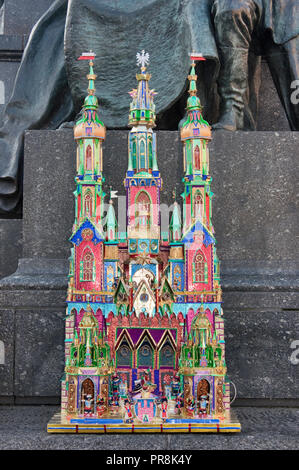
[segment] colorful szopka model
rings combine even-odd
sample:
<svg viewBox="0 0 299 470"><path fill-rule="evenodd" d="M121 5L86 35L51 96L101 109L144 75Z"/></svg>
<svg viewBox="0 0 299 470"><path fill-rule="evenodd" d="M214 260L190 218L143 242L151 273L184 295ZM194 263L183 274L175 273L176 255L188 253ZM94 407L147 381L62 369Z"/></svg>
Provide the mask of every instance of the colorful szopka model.
<svg viewBox="0 0 299 470"><path fill-rule="evenodd" d="M48 426L48 432L107 432L142 432L147 425L152 432L180 431L184 432L219 431L240 431L240 424L231 416L229 383L226 374L224 330L219 266L211 217L212 203L211 178L209 174L209 143L211 139L211 128L202 116L202 110L196 87L195 60L203 58L192 56L187 117L181 128L184 165L183 220L181 224L180 206L175 200L169 233L161 233L160 195L162 180L158 166L155 126L154 90L149 89L148 55L143 51L137 54L137 61L141 68L137 76L137 88L129 92L132 99L129 114L128 168L124 182L127 202L127 233L119 233L112 200L104 220L103 163L102 145L107 131L98 114L98 100L95 95L95 75L93 69L94 54L82 54L81 59L90 59L89 87L80 118L75 125L74 134L77 145L76 211L73 229L67 302L65 353L66 357L65 374L62 383L62 411Z"/></svg>

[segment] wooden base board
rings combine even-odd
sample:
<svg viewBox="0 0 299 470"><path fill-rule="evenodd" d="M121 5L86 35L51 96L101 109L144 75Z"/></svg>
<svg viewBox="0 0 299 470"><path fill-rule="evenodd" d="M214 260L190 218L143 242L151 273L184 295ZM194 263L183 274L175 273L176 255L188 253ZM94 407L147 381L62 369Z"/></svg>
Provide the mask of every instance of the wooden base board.
<svg viewBox="0 0 299 470"><path fill-rule="evenodd" d="M241 425L233 412L230 412L230 415L224 419L219 420L215 419L178 419L180 418L169 419L163 423L150 423L144 424L137 421L133 423L128 424L118 419L96 419L92 420L86 419L75 419L69 420L61 413L55 414L47 426L47 433L74 433L78 434L85 433L172 433L198 433L202 432L215 433L233 433L241 431Z"/></svg>

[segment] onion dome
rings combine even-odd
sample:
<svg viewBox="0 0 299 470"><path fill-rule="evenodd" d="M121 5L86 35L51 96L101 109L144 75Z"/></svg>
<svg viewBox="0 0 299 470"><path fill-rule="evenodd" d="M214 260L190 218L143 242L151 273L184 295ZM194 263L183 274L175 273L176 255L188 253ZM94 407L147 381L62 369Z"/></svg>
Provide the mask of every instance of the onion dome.
<svg viewBox="0 0 299 470"><path fill-rule="evenodd" d="M186 109L188 114L187 118L183 124L181 128L181 140L186 140L192 138L196 138L211 139L211 128L207 121L204 120L202 116L202 108L199 97L197 95L197 88L196 86L197 76L195 73L195 63L193 60L190 75L187 77L190 83L188 92L190 96L187 101L187 107Z"/></svg>
<svg viewBox="0 0 299 470"><path fill-rule="evenodd" d="M149 128L155 127L155 121L156 117L155 112L155 106L153 99L156 94L155 90L150 90L148 83L151 77L150 73L146 73L146 66L149 62L149 54L143 50L141 53L137 53L137 65L141 65L141 73L137 73L136 76L138 83L137 89L134 89L129 93L132 98L132 101L130 105L129 122L129 127L135 127L139 125L143 125Z"/></svg>
<svg viewBox="0 0 299 470"><path fill-rule="evenodd" d="M98 99L95 94L95 86L94 82L97 77L94 73L93 68L93 62L91 59L89 63L90 69L89 73L87 76L89 83L88 90L88 94L85 98L81 113L80 118L76 123L74 129L74 139L90 138L94 138L104 140L106 136L106 128L103 122L99 119L98 114L98 107L99 109Z"/></svg>

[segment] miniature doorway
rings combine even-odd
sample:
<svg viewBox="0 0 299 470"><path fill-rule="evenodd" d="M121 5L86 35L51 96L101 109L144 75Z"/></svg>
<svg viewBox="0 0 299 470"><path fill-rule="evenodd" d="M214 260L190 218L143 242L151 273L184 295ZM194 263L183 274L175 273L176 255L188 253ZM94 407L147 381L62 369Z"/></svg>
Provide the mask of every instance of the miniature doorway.
<svg viewBox="0 0 299 470"><path fill-rule="evenodd" d="M198 414L201 415L209 414L210 408L210 401L209 403L210 395L210 386L209 382L205 379L201 379L203 380L200 380L197 386L197 406Z"/></svg>
<svg viewBox="0 0 299 470"><path fill-rule="evenodd" d="M88 378L83 381L81 388L81 413L85 415L85 410L90 407L92 415L94 412L95 403L94 396L94 385L93 381L89 378Z"/></svg>

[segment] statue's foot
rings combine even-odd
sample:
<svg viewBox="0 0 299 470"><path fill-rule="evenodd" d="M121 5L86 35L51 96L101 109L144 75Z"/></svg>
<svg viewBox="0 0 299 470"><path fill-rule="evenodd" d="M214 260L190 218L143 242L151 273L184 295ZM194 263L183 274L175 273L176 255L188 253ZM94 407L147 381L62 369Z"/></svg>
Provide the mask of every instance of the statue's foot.
<svg viewBox="0 0 299 470"><path fill-rule="evenodd" d="M75 123L76 122L73 121L69 122L65 122L60 125L58 129L60 130L61 129L66 129L64 128L68 129L70 128L72 129L74 127Z"/></svg>
<svg viewBox="0 0 299 470"><path fill-rule="evenodd" d="M240 124L240 119L233 110L229 110L229 111L224 112L220 117L219 121L212 126L213 131L214 130L220 130L235 131L242 128Z"/></svg>

